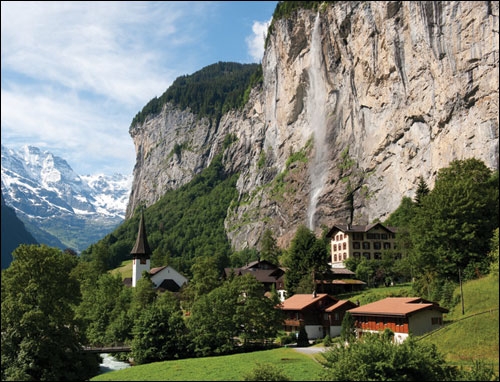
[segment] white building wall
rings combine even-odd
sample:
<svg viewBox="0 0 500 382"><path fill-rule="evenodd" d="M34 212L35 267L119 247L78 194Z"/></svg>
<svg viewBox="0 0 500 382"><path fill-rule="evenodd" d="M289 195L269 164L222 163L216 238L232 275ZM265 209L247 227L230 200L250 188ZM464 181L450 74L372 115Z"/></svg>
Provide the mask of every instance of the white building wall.
<svg viewBox="0 0 500 382"><path fill-rule="evenodd" d="M322 338L324 337L323 332L323 327L320 325L306 325L305 328L305 330L307 334L309 340L313 340L318 338Z"/></svg>
<svg viewBox="0 0 500 382"><path fill-rule="evenodd" d="M132 281L132 287L136 287L137 281L141 279L143 271L145 271L149 272L150 270L150 259L146 259L146 260L145 264L141 264L141 263L140 259L133 258Z"/></svg>
<svg viewBox="0 0 500 382"><path fill-rule="evenodd" d="M340 336L341 332L341 326L330 326L330 332L329 334L331 338L335 337Z"/></svg>
<svg viewBox="0 0 500 382"><path fill-rule="evenodd" d="M179 286L181 286L186 283L188 282L187 278L182 275L170 266L167 266L167 267L158 272L151 277L151 280L157 288L165 279L171 279L175 281Z"/></svg>
<svg viewBox="0 0 500 382"><path fill-rule="evenodd" d="M432 318L442 318L442 313L438 311L434 310L426 310L424 311L418 312L410 316L409 321L409 332L413 335L419 336L426 333L436 329L442 326L438 324L432 324Z"/></svg>
<svg viewBox="0 0 500 382"><path fill-rule="evenodd" d="M408 333L396 332L394 334L394 341L399 344L403 343L408 337L409 335ZM364 330L361 332L366 333L376 333L380 334L380 331L374 330Z"/></svg>

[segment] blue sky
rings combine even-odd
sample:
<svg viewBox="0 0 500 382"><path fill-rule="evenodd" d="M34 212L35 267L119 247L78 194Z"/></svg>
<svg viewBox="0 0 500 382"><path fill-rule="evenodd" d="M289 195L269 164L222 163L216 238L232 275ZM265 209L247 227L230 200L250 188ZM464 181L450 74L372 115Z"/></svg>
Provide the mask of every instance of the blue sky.
<svg viewBox="0 0 500 382"><path fill-rule="evenodd" d="M15 150L28 143L63 157L78 174L131 174L135 163L135 149L128 131L132 119L150 99L162 94L178 76L190 74L219 61L250 63L260 62L263 56L264 36L276 5L276 1L206 1L100 2L23 2L1 1L1 134L2 144Z"/></svg>

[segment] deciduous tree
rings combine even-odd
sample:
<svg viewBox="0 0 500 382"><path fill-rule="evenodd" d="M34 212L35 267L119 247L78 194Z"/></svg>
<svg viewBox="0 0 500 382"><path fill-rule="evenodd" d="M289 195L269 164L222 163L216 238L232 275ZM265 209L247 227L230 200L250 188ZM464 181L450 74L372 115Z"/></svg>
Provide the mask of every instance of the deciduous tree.
<svg viewBox="0 0 500 382"><path fill-rule="evenodd" d="M82 347L85 342L82 331L77 322L73 309L79 302L80 296L79 283L71 274L78 261L75 256L44 245L21 245L13 253L14 259L9 268L2 271L1 318L2 341L1 370L2 380L85 380L96 374L99 366L98 359L93 355L88 355L82 352Z"/></svg>

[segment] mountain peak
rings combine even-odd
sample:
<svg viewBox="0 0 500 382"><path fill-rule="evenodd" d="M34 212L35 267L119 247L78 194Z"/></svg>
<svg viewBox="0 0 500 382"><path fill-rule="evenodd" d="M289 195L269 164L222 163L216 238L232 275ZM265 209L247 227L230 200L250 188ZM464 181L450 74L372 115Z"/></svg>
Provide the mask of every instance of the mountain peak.
<svg viewBox="0 0 500 382"><path fill-rule="evenodd" d="M14 209L18 215L28 226L31 224L51 234L70 247L80 250L94 242L90 241L77 246L70 243L81 239L65 240L59 237L62 230L61 221L71 222L65 228L67 237L70 231L75 228L74 236L88 236L84 230L93 230L104 235L121 222L124 218L133 177L120 174L109 176L102 174L81 176L74 172L66 160L32 145L26 145L17 151L8 148L2 145L2 191L4 195L6 204ZM89 235L95 237L96 232ZM53 226L59 226L58 230Z"/></svg>

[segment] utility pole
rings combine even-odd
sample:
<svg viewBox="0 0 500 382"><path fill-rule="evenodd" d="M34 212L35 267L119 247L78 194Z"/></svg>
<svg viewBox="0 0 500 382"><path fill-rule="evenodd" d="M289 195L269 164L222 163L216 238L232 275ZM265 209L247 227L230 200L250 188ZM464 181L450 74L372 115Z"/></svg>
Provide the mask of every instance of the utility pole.
<svg viewBox="0 0 500 382"><path fill-rule="evenodd" d="M460 291L461 301L462 311L462 315L464 315L464 306L463 291L461 275L460 266L458 269L459 277Z"/></svg>

